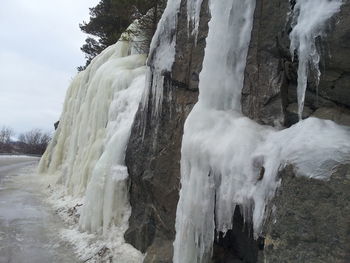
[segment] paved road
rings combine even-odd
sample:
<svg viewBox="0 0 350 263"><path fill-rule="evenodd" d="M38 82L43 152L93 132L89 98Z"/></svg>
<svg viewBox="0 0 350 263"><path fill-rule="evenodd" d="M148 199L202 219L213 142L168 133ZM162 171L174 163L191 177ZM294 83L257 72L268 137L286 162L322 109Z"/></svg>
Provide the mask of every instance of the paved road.
<svg viewBox="0 0 350 263"><path fill-rule="evenodd" d="M18 178L25 176L35 171L38 162L38 158L28 157L8 157L0 156L0 263L52 263L56 262L68 263L79 262L75 257L73 251L69 246L59 239L58 234L59 230L63 227L63 223L58 217L43 200L44 196L31 184L23 184Z"/></svg>

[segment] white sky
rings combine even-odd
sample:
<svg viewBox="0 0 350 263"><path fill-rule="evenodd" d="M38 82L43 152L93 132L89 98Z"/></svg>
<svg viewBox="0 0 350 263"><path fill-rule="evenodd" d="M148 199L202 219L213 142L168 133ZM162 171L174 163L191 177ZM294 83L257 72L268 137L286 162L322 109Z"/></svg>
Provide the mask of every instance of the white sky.
<svg viewBox="0 0 350 263"><path fill-rule="evenodd" d="M89 16L88 8L96 5L100 0L1 0L0 19L0 128L4 125L12 127L17 134L34 128L38 128L48 131L53 131L53 123L59 119L64 101L65 93L71 80L76 73L76 67L85 64L84 55L80 49L87 35L80 31L78 24L88 20Z"/></svg>

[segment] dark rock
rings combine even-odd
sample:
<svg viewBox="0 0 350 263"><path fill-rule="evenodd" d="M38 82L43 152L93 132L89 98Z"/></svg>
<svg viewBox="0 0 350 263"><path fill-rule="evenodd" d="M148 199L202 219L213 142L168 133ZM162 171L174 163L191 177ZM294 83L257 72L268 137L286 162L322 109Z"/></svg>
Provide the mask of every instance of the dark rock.
<svg viewBox="0 0 350 263"><path fill-rule="evenodd" d="M298 104L296 103L293 103L289 104L285 111L285 122L286 124L289 123L293 124L298 122L299 121L298 110ZM302 116L303 119L307 118L311 116L313 112L314 111L307 106L304 106Z"/></svg>
<svg viewBox="0 0 350 263"><path fill-rule="evenodd" d="M207 24L209 20L207 0L203 1L198 39L196 44L194 37L188 34L186 11L186 1L182 0L176 36L176 51L175 62L171 73L165 73L162 107L159 118L154 118L152 111L152 95L151 93L146 113L141 106L136 115L126 153L126 164L129 170L130 182L130 201L132 208L132 212L129 222L129 228L125 234L126 241L147 254L144 262L171 262L173 250L172 244L175 237L175 217L178 198L180 175L181 146L184 122L198 98L198 75L201 70L204 53L205 41L208 30Z"/></svg>
<svg viewBox="0 0 350 263"><path fill-rule="evenodd" d="M344 3L339 14L338 14L332 19L330 27L327 33L327 37L325 39L324 50L321 63L324 67L322 71L321 79L318 91L320 96L350 108L350 93L348 89L350 78L350 30L349 26L350 22L350 1L344 1Z"/></svg>
<svg viewBox="0 0 350 263"><path fill-rule="evenodd" d="M233 227L224 234L221 232L216 234L213 250L213 258L212 263L254 263L258 262L259 252L263 250L263 244L264 244L262 239L254 240L253 233L253 227L250 221L244 219L239 206L236 206L232 222Z"/></svg>
<svg viewBox="0 0 350 263"><path fill-rule="evenodd" d="M276 126L284 126L284 106L286 98L286 94L287 84L284 71L285 63L283 56L289 56L288 49L289 42L284 40L288 37L288 33L285 29L286 20L286 16L290 8L288 1L280 0L257 0L256 5L251 41L248 54L245 76L244 87L242 91L242 110L244 114L260 123Z"/></svg>
<svg viewBox="0 0 350 263"><path fill-rule="evenodd" d="M337 262L341 263L350 262L350 208L349 204L350 198L350 165L343 164L338 166L336 170L328 181L311 179L297 175L291 166L281 172L282 183L273 199L270 203L267 212L268 216L264 226L265 243L264 254L264 262L306 262L310 263L327 262Z"/></svg>
<svg viewBox="0 0 350 263"><path fill-rule="evenodd" d="M58 127L60 121L58 121L54 123L54 127L56 131Z"/></svg>
<svg viewBox="0 0 350 263"><path fill-rule="evenodd" d="M244 86L242 93L242 110L244 114L260 123L276 126L290 126L299 120L296 114L288 109L289 104L297 104L297 71L298 65L297 56L293 62L289 50L290 42L288 34L292 30L286 15L291 8L287 1L275 0L270 1L258 0L255 12L251 43L249 49ZM340 13L336 15L329 21L325 36L317 39L317 44L321 57L320 67L321 71L321 79L317 87L315 77L311 72L304 105L309 108L303 113L306 117L311 115L310 110L314 111L321 107L349 108L350 110L350 93L347 88L350 81L350 30L348 26L350 22L350 2L346 1L342 7Z"/></svg>
<svg viewBox="0 0 350 263"><path fill-rule="evenodd" d="M322 119L332 120L337 123L341 125L343 125L350 126L350 110L349 110L342 108L335 108L337 107L332 108L328 108L324 107L325 108L320 108L315 111L312 115L312 117L316 117Z"/></svg>
<svg viewBox="0 0 350 263"><path fill-rule="evenodd" d="M259 253L258 262L350 262L350 208L348 204L350 200L350 165L340 165L329 181L323 181L297 176L291 167L281 172L282 183L276 195L269 205L267 211L267 217L264 227L265 240L263 253ZM276 126L280 125L289 126L298 121L296 88L297 84L297 60L292 62L289 52L289 38L290 26L287 21L286 13L289 8L287 1L267 1L259 0L257 6L245 76L244 88L242 92L242 109L243 113L260 123ZM310 116L332 120L343 125L350 125L349 104L350 93L347 86L350 81L349 67L350 63L350 32L349 28L350 20L350 4L347 0L338 15L329 22L330 26L326 36L323 40L318 39L322 60L320 64L322 74L318 89L311 77L308 86L303 117L306 118Z"/></svg>

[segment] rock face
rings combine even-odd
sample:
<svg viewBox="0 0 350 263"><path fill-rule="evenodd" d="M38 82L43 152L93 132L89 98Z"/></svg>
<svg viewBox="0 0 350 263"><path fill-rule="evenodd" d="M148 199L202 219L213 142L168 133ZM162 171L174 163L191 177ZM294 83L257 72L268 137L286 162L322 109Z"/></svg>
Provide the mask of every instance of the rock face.
<svg viewBox="0 0 350 263"><path fill-rule="evenodd" d="M245 76L245 82L242 94L242 110L244 114L260 123L276 126L289 126L297 121L296 93L297 81L297 61L293 62L289 51L290 41L288 35L291 29L287 14L292 8L288 1L280 0L257 0L257 6L255 12L251 43L249 51ZM326 37L318 40L319 51L322 59L320 63L321 77L318 89L312 79L308 84L304 113L304 117L309 117L316 110L324 107L329 108L350 108L350 94L348 90L348 84L350 80L350 30L348 26L350 22L350 2L346 1L341 8L341 12L331 19L329 28Z"/></svg>
<svg viewBox="0 0 350 263"><path fill-rule="evenodd" d="M283 126L285 121L285 116L284 111L286 106L287 92L288 86L284 70L284 57L289 55L288 50L281 48L282 42L289 38L285 27L286 21L286 15L290 9L289 2L284 0L257 0L254 18L251 41L248 54L245 76L244 87L242 91L242 111L244 114L260 123L278 126Z"/></svg>
<svg viewBox="0 0 350 263"><path fill-rule="evenodd" d="M350 29L349 25L350 21L350 1L343 1L345 2L341 9L341 12L333 19L333 23L329 30L324 44L323 61L320 63L324 65L318 92L321 97L329 100L339 105L350 107L350 95L349 91L350 71Z"/></svg>
<svg viewBox="0 0 350 263"><path fill-rule="evenodd" d="M304 113L306 118L310 115L324 118L315 112L322 108L322 112L331 110L341 112L349 117L346 109L350 109L350 94L349 90L350 72L350 30L349 26L350 20L350 1L344 1L341 11L332 18L329 24L326 36L318 40L319 51L321 55L320 67L321 73L321 77L319 85L317 88L313 82L308 83L308 89L306 93L305 109ZM288 94L288 105L296 104L296 80L289 77ZM295 111L290 111L286 110L286 126L297 122ZM297 67L293 66L288 68L292 71ZM331 119L329 116L323 116L327 119ZM338 118L332 120L337 122ZM292 62L288 62L290 66ZM290 74L295 76L295 73ZM341 122L339 124L345 124Z"/></svg>
<svg viewBox="0 0 350 263"><path fill-rule="evenodd" d="M350 262L350 208L349 204L350 200L350 165L340 165L331 177L329 181L310 179L303 177L297 177L291 166L280 173L282 183L277 191L276 195L269 205L268 216L264 229L265 239L264 258L265 262L337 262L341 263Z"/></svg>
<svg viewBox="0 0 350 263"><path fill-rule="evenodd" d="M350 165L340 165L329 181L315 180L297 176L292 167L287 168L281 172L281 185L267 210L267 217L262 235L265 239L263 251L254 262L350 262L350 216L349 212L350 188ZM276 126L289 126L298 121L296 92L297 80L297 61L292 62L289 52L289 40L288 33L291 29L286 15L290 7L288 1L271 0L267 1L258 0L257 5L251 43L245 75L245 83L242 96L242 109L243 113L260 123ZM326 36L322 39L318 39L322 59L320 67L322 73L318 90L312 80L308 85L303 118L310 116L332 120L342 125L350 125L349 105L350 91L349 93L350 33L350 4L348 0L342 7L340 13L330 21L330 26Z"/></svg>
<svg viewBox="0 0 350 263"><path fill-rule="evenodd" d="M194 37L188 34L186 10L186 1L182 1L178 22L178 26L176 34L176 54L172 72L165 72L164 91L161 114L157 120L152 117L152 102L150 98L148 107L149 111L145 113L141 106L137 112L126 153L126 163L129 170L130 182L130 201L132 208L132 212L129 222L129 228L125 235L125 240L143 252L148 252L144 262L172 262L173 248L172 244L175 237L175 217L179 191L181 146L184 123L193 106L197 102L198 94L198 75L201 70L204 53L205 41L208 31L207 24L209 19L208 10L208 1L203 1L201 19L197 44L195 45ZM148 116L144 127L144 116ZM145 133L142 137L143 127Z"/></svg>
<svg viewBox="0 0 350 263"><path fill-rule="evenodd" d="M176 52L175 61L171 72L165 72L164 91L162 110L158 119L153 118L151 110L153 106L150 98L146 113L141 106L136 115L126 153L126 163L129 170L130 182L130 199L132 210L128 229L125 235L125 240L147 254L144 262L172 262L172 245L175 235L174 227L179 188L180 174L181 145L184 123L198 97L198 82L204 54L205 40L208 31L207 24L210 18L208 12L208 0L203 1L198 39L196 46L193 35L189 37L187 23L186 0L182 0L176 35ZM219 235L215 241L213 262L221 263L234 262L349 262L350 226L350 213L349 209L350 193L350 165L341 165L328 182L298 177L290 167L281 172L281 186L268 208L262 240L254 241L249 222L244 222L238 208L233 219L235 227L224 237ZM242 95L242 112L259 123L283 128L291 125L298 121L296 92L298 60L293 62L289 50L290 41L288 35L291 29L287 16L293 1L281 0L257 0L251 41L245 74L245 80ZM350 74L350 2L346 1L343 6L340 13L331 21L327 36L319 41L322 60L320 64L322 74L318 90L313 82L308 83L304 113L305 118L311 116L332 120L344 125L350 125L350 94L349 90Z"/></svg>

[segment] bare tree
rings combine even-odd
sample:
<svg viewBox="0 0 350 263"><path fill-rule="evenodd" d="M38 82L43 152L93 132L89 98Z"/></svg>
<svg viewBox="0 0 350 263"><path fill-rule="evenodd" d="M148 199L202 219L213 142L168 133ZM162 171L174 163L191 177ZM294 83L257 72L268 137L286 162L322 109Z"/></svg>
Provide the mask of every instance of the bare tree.
<svg viewBox="0 0 350 263"><path fill-rule="evenodd" d="M33 129L33 130L20 134L19 138L18 138L22 145L24 153L37 154L43 154L45 151L48 144L51 139L50 133L46 133L39 129Z"/></svg>
<svg viewBox="0 0 350 263"><path fill-rule="evenodd" d="M3 126L0 131L0 152L5 153L9 153L12 151L11 138L14 134L14 133L13 129L9 127Z"/></svg>
<svg viewBox="0 0 350 263"><path fill-rule="evenodd" d="M14 133L13 129L9 127L3 126L0 131L0 143L5 144L7 144L11 142L11 138L14 134Z"/></svg>

